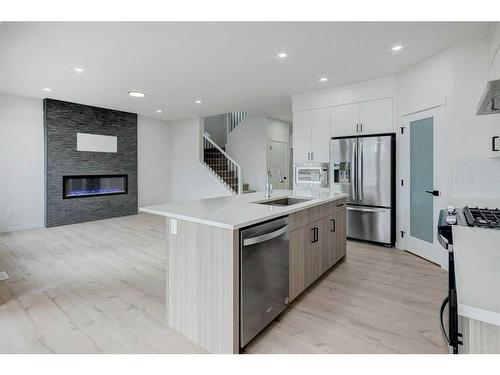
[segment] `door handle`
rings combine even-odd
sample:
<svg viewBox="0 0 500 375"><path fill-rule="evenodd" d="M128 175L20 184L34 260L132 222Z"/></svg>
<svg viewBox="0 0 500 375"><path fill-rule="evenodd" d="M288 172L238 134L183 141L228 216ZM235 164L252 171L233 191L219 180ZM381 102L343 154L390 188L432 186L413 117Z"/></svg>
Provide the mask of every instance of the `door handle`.
<svg viewBox="0 0 500 375"><path fill-rule="evenodd" d="M335 232L336 230L336 223L335 219L331 219L330 222L331 223L330 230L331 232Z"/></svg>
<svg viewBox="0 0 500 375"><path fill-rule="evenodd" d="M433 195L434 196L439 196L440 194L440 192L436 190L431 190L433 191L427 190L425 192Z"/></svg>
<svg viewBox="0 0 500 375"><path fill-rule="evenodd" d="M496 140L500 137L498 136L493 136L492 139L492 151L496 152L500 151L496 146Z"/></svg>

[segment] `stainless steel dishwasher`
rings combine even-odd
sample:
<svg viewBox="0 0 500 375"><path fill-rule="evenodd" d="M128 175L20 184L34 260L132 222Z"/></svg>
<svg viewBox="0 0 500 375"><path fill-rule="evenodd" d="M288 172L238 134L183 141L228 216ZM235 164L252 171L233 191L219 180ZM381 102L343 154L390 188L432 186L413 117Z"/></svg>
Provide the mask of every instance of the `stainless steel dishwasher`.
<svg viewBox="0 0 500 375"><path fill-rule="evenodd" d="M240 344L242 348L283 311L288 303L289 289L289 250L288 217L284 217L243 229L240 233Z"/></svg>

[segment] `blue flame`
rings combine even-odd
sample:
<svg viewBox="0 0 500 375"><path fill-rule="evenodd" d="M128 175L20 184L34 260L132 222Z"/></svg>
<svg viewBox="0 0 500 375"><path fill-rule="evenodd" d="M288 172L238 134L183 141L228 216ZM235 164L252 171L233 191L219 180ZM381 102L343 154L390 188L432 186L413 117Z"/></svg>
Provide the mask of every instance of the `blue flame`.
<svg viewBox="0 0 500 375"><path fill-rule="evenodd" d="M70 191L67 195L68 197L79 196L94 195L105 194L120 193L124 193L125 191L124 189L118 188L92 188L94 189L88 188L90 189L74 190Z"/></svg>

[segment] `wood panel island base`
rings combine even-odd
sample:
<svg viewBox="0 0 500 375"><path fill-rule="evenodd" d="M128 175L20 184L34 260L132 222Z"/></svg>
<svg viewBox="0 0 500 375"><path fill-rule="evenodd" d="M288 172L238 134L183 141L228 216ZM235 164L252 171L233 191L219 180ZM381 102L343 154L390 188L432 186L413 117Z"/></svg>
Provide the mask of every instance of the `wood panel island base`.
<svg viewBox="0 0 500 375"><path fill-rule="evenodd" d="M289 296L291 301L337 262L345 256L346 244L346 219L345 194L322 192L310 197L307 201L289 206L273 206L264 204L264 192L145 207L141 211L166 216L167 244L167 324L211 353L240 353L240 230L276 218L289 216ZM269 200L294 196L291 190L277 190Z"/></svg>

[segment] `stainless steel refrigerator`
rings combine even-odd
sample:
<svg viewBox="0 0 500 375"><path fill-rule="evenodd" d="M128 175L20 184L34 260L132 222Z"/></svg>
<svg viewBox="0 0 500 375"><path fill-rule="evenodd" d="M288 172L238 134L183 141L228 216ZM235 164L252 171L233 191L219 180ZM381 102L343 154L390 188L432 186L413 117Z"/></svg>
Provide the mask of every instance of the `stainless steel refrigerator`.
<svg viewBox="0 0 500 375"><path fill-rule="evenodd" d="M348 194L347 203L347 234L349 238L376 242L390 246L394 245L395 239L395 134L348 137L333 137L330 141L330 158L331 190Z"/></svg>

